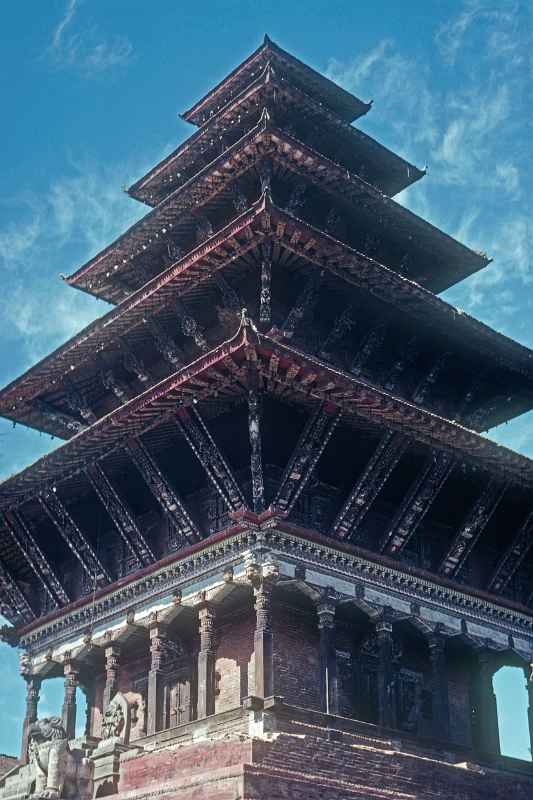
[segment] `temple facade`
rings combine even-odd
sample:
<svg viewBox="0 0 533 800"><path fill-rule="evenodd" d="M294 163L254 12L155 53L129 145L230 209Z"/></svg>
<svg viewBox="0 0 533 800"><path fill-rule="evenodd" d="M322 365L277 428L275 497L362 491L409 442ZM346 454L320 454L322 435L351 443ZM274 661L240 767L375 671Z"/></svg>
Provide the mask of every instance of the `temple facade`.
<svg viewBox="0 0 533 800"><path fill-rule="evenodd" d="M59 448L0 485L0 612L12 623L1 632L18 649L28 699L19 762L0 779L0 800L115 797L179 800L308 800L464 798L533 798L533 765L501 755L493 677L503 665L522 669L529 698L528 722L533 742L533 462L481 435L492 427L533 408L533 353L440 299L439 293L490 263L485 254L474 252L397 203L393 197L425 174L353 125L371 106L343 90L265 37L263 44L184 115L195 132L127 191L150 208L144 217L65 281L112 304L111 309L0 392L0 415L65 440ZM38 697L47 680L64 679L64 702L56 717L41 718ZM82 691L87 711L81 729L76 707Z"/></svg>

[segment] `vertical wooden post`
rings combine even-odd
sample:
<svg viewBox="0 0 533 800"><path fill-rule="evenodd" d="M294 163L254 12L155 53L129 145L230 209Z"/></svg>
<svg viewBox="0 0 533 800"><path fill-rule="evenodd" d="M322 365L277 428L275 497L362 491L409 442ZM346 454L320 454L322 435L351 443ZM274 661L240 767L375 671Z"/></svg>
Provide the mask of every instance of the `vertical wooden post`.
<svg viewBox="0 0 533 800"><path fill-rule="evenodd" d="M162 667L164 662L167 646L167 632L165 626L156 621L150 625L150 649L151 663L148 678L147 707L147 734L151 735L164 728L164 716L163 699L164 691Z"/></svg>
<svg viewBox="0 0 533 800"><path fill-rule="evenodd" d="M68 740L75 738L76 732L76 691L79 685L79 677L78 672L72 664L68 655L66 653L64 667L64 699L62 709L62 718L63 726L66 732Z"/></svg>
<svg viewBox="0 0 533 800"><path fill-rule="evenodd" d="M26 710L23 722L20 763L27 764L28 762L29 730L32 723L37 720L38 706L40 694L41 683L41 679L30 673L22 675L26 683Z"/></svg>
<svg viewBox="0 0 533 800"><path fill-rule="evenodd" d="M436 738L448 740L450 733L448 682L445 640L438 634L431 637L428 644L431 665L432 689L433 734Z"/></svg>
<svg viewBox="0 0 533 800"><path fill-rule="evenodd" d="M199 619L200 649L198 655L197 718L201 719L215 713L215 670L216 656L215 633L215 610L206 602L199 608Z"/></svg>
<svg viewBox="0 0 533 800"><path fill-rule="evenodd" d="M105 648L105 659L106 679L103 696L103 711L105 712L111 701L118 690L120 663L120 644L117 642L111 642Z"/></svg>
<svg viewBox="0 0 533 800"><path fill-rule="evenodd" d="M336 660L335 637L335 602L331 596L325 595L319 602L317 606L318 625L320 638L320 695L322 711L329 714L338 714L338 706L337 667Z"/></svg>
<svg viewBox="0 0 533 800"><path fill-rule="evenodd" d="M92 729L93 713L95 705L95 682L94 678L91 678L84 682L83 688L86 700L86 711L85 730L84 732L86 737L91 737L92 733Z"/></svg>
<svg viewBox="0 0 533 800"><path fill-rule="evenodd" d="M254 588L256 619L256 625L254 633L254 650L255 680L254 693L256 697L263 698L272 696L274 692L273 661L272 599L273 589L273 582L269 580L261 580Z"/></svg>
<svg viewBox="0 0 533 800"><path fill-rule="evenodd" d="M376 626L376 633L378 645L378 696L379 724L388 727L394 727L396 719L396 694L394 688L393 641L392 624L386 613Z"/></svg>

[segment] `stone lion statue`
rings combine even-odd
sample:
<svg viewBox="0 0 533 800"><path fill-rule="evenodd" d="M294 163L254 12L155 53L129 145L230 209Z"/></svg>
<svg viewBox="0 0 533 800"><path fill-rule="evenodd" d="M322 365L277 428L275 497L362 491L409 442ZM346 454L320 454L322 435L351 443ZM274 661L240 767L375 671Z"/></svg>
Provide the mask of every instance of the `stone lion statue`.
<svg viewBox="0 0 533 800"><path fill-rule="evenodd" d="M66 780L70 777L72 758L70 754L66 733L60 718L56 717L48 717L37 721L31 724L29 731L30 740L29 745L29 755L30 765L34 772L34 789L31 796L37 800L54 800L63 796L63 791Z"/></svg>

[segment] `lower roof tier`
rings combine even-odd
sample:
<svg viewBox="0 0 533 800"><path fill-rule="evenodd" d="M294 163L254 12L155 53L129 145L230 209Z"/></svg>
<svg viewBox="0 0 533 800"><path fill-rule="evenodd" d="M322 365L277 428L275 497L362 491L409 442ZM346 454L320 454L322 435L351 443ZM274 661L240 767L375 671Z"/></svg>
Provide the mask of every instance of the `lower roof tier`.
<svg viewBox="0 0 533 800"><path fill-rule="evenodd" d="M66 439L233 333L243 307L272 334L328 361L394 394L482 431L533 407L533 356L532 352L454 308L425 289L279 207L265 194L256 204L170 266L102 318L94 322L0 392L0 415Z"/></svg>
<svg viewBox="0 0 533 800"><path fill-rule="evenodd" d="M2 613L14 621L27 621L140 569L231 524L232 515L270 511L281 518L317 530L334 540L353 543L381 558L423 569L438 581L451 581L525 604L532 602L533 462L457 425L394 397L298 351L260 334L246 320L237 336L128 403L0 486L2 573Z"/></svg>

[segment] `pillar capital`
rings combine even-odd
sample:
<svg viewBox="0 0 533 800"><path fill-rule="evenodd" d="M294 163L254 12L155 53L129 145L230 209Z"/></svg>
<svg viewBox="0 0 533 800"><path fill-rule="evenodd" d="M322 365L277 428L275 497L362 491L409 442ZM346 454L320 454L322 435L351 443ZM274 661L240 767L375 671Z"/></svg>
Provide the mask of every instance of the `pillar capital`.
<svg viewBox="0 0 533 800"><path fill-rule="evenodd" d="M337 604L336 597L332 591L328 590L322 593L316 604L316 611L318 618L318 625L319 629L326 627L329 628L333 628L335 623L335 617Z"/></svg>

